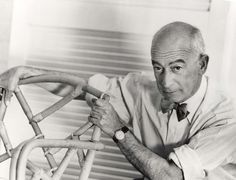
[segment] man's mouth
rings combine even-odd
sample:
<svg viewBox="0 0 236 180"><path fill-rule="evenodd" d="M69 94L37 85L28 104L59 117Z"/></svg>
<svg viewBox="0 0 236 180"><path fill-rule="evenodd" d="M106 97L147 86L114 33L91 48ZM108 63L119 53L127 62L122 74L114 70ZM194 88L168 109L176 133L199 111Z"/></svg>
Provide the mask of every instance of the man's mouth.
<svg viewBox="0 0 236 180"><path fill-rule="evenodd" d="M167 94L171 94L177 92L175 91L163 91L163 93Z"/></svg>

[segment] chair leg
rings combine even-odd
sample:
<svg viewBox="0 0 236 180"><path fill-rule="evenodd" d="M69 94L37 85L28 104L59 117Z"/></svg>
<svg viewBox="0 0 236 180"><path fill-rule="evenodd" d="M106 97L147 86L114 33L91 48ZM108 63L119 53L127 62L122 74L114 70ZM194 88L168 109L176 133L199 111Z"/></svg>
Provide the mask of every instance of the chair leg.
<svg viewBox="0 0 236 180"><path fill-rule="evenodd" d="M80 176L80 180L87 180L89 176L92 166L95 156L96 151L94 150L88 150L86 156L85 160L84 165L82 168ZM95 126L94 129L92 137L92 141L98 141L100 140L101 132L100 128L99 128Z"/></svg>

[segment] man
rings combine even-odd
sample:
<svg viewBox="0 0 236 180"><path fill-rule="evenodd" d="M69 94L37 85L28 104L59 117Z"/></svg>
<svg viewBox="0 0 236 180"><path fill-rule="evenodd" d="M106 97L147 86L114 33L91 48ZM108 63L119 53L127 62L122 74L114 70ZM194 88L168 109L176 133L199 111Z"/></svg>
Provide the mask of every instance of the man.
<svg viewBox="0 0 236 180"><path fill-rule="evenodd" d="M115 78L109 79L102 75L96 75L90 78L88 83L109 93L111 97L110 102L100 99L90 101L91 97L87 96L92 108L89 119L98 126L113 139L126 157L146 178L154 180L182 179L189 180L201 179L218 180L231 180L236 179L236 119L235 121L233 106L228 98L217 89L208 77L204 76L208 63L208 57L204 51L204 43L200 31L196 28L188 24L181 22L175 22L165 26L155 34L152 44L151 55L155 78L155 82L141 73L137 73L129 74L123 78ZM18 81L18 80L31 76L48 73L58 73L26 67L18 67L11 70L0 76L0 80L4 81L8 77L12 77L13 81L7 86L13 91ZM64 86L59 94L63 96L72 90ZM54 92L57 87L48 86L47 89ZM81 86L88 82L80 80ZM99 84L95 83L99 80Z"/></svg>

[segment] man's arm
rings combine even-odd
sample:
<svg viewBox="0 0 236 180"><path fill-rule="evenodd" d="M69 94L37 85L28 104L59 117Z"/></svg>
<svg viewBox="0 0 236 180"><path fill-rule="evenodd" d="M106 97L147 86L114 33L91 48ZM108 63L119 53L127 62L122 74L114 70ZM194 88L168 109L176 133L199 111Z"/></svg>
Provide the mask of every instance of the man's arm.
<svg viewBox="0 0 236 180"><path fill-rule="evenodd" d="M174 163L165 159L154 153L150 150L142 145L130 131L128 132L127 132L124 140L117 143L118 146L129 161L140 171L147 177L152 180L182 180L183 178L181 169L177 167Z"/></svg>
<svg viewBox="0 0 236 180"><path fill-rule="evenodd" d="M125 139L116 143L122 152L126 157L141 173L147 177L152 180L183 180L182 170L173 163L174 162L169 161L154 153L139 142L137 138L133 134L132 132L128 131L125 136ZM90 121L101 128L101 129L111 137L113 137L116 130L117 130L124 126L123 122L122 122L112 106L109 102L99 99L93 102L92 110L90 114Z"/></svg>
<svg viewBox="0 0 236 180"><path fill-rule="evenodd" d="M78 80L78 85L81 85L81 88L88 83L83 79L78 77L74 74L57 71L51 70L47 70L33 67L25 66L18 66L12 68L5 72L0 75L0 87L3 87L9 89L10 91L14 91L15 90L17 86L19 81L25 79L41 75L52 75L67 76L65 75L75 76ZM67 84L61 83L38 83L37 85L56 95L61 96L65 96L69 93L75 88ZM85 93L80 96L79 95L79 99L84 99L84 97Z"/></svg>

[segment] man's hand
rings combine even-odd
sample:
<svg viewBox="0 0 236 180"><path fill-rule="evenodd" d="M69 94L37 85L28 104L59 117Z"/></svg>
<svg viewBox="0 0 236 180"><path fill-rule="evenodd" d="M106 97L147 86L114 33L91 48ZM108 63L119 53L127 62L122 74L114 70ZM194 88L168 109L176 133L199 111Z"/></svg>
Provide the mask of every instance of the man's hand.
<svg viewBox="0 0 236 180"><path fill-rule="evenodd" d="M117 113L113 107L107 100L99 99L93 99L92 108L92 110L90 114L89 119L91 122L99 127L106 133L110 136L113 137L115 131L123 127L124 126L122 123L120 118Z"/></svg>

